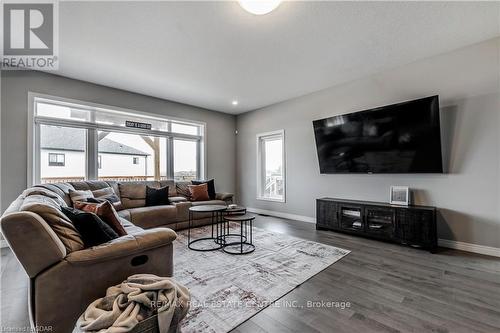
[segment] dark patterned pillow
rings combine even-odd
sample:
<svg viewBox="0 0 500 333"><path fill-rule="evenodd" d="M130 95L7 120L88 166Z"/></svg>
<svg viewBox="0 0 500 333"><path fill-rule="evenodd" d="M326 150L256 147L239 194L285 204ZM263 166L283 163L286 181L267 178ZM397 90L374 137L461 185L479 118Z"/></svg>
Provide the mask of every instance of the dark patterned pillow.
<svg viewBox="0 0 500 333"><path fill-rule="evenodd" d="M168 195L169 193L169 186L167 186L159 188L155 188L147 186L146 189L146 206L150 206L169 205L170 203Z"/></svg>
<svg viewBox="0 0 500 333"><path fill-rule="evenodd" d="M192 184L195 185L207 184L208 188L208 193L210 200L215 200L216 196L216 193L214 179L210 179L212 180L194 180L193 179Z"/></svg>
<svg viewBox="0 0 500 333"><path fill-rule="evenodd" d="M89 247L96 246L114 239L119 238L118 234L95 214L68 207L61 207L63 212L70 220L81 236L85 247Z"/></svg>

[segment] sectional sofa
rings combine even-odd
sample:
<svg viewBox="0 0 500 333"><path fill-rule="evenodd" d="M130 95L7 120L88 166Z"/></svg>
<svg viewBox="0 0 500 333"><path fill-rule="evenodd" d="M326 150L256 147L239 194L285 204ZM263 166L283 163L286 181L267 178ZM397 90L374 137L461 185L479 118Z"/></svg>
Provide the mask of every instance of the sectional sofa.
<svg viewBox="0 0 500 333"><path fill-rule="evenodd" d="M52 332L71 332L78 317L92 301L103 295L107 287L120 283L130 275L140 273L149 273L164 276L173 276L173 248L172 243L176 237L175 230L187 228L189 208L194 205L224 205L232 203L233 195L228 193L216 193L216 200L194 202L188 201L188 182L160 181L136 182L125 182L85 181L78 182L37 185L24 191L7 209L0 220L0 227L8 244L30 278L29 305L31 325L52 327ZM128 234L104 244L90 248L84 248L78 233L61 211L60 206L72 206L69 190L99 190L110 186L121 200L121 205L118 209L121 222ZM146 185L154 187L169 186L170 205L149 207L145 207ZM210 215L195 215L194 225L198 226L210 223Z"/></svg>

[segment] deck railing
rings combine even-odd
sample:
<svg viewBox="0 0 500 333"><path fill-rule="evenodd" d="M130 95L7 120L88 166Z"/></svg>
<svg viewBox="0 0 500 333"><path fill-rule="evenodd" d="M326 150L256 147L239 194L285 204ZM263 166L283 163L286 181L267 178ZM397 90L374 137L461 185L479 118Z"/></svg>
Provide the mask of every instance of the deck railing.
<svg viewBox="0 0 500 333"><path fill-rule="evenodd" d="M98 178L98 180L107 181L115 181L119 182L132 181L151 181L155 180L153 176L103 176ZM47 184L63 182L75 182L84 181L86 177L41 177L41 183ZM197 178L191 176L176 176L175 180L179 181L186 180L193 180ZM161 176L159 180L167 180L170 179L166 176Z"/></svg>

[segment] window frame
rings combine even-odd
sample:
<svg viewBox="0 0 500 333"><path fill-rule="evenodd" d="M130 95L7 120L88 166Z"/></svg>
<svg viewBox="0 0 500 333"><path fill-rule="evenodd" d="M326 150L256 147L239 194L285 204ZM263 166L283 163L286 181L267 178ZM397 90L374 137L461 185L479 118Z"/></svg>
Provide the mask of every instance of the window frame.
<svg viewBox="0 0 500 333"><path fill-rule="evenodd" d="M132 160L132 164L134 165L138 165L140 164L139 159L139 157L135 156L133 156Z"/></svg>
<svg viewBox="0 0 500 333"><path fill-rule="evenodd" d="M282 203L286 203L286 160L285 129L280 129L282 130L278 130L262 133L256 134L256 156L257 154L256 163L257 188L256 199L258 200L276 202ZM262 143L267 139L271 139L273 138L280 138L282 143L282 166L283 188L283 195L281 199L267 197L263 195L263 186L265 182L265 178L263 178L263 172L265 175L265 156L263 156L264 152L262 148Z"/></svg>
<svg viewBox="0 0 500 333"><path fill-rule="evenodd" d="M48 156L48 166L63 167L65 166L65 154L63 153L50 153L49 151ZM56 161L55 162L51 162L51 156L55 156ZM58 157L61 156L62 156L62 162L58 162Z"/></svg>
<svg viewBox="0 0 500 333"><path fill-rule="evenodd" d="M199 166L197 173L197 178L202 179L206 178L207 172L207 147L206 142L207 138L206 122L185 119L119 107L94 103L33 92L29 91L28 96L28 141L27 158L28 162L27 179L28 186L32 186L41 182L40 129L40 125L59 126L86 129L87 138L86 165L85 180L98 180L98 144L97 131L121 132L131 134L165 137L167 141L166 154L167 158L166 175L167 179L174 179L173 170L173 156L171 147L175 138L185 138L197 141L199 154L197 159ZM90 112L97 109L102 110L107 110L133 116L137 118L143 117L147 123L147 118L168 122L168 131L162 131L142 129L111 125L94 122L81 121L47 117L43 116L36 116L36 102L52 103L56 105L75 106ZM170 132L171 126L175 122L199 127L199 135L194 135Z"/></svg>

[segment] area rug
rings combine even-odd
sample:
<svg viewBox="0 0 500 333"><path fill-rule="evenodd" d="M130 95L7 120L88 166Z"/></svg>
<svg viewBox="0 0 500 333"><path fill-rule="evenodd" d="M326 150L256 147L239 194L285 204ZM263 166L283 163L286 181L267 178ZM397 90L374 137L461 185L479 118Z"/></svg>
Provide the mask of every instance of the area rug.
<svg viewBox="0 0 500 333"><path fill-rule="evenodd" d="M191 290L191 309L181 325L181 332L228 332L280 298L313 276L347 255L350 251L343 249L264 230L259 228L254 228L253 240L256 248L253 253L244 255L230 255L222 251L200 252L189 250L187 246L187 231L178 232L178 237L174 244L175 271L174 278ZM202 227L191 231L194 238L209 234L209 227Z"/></svg>

